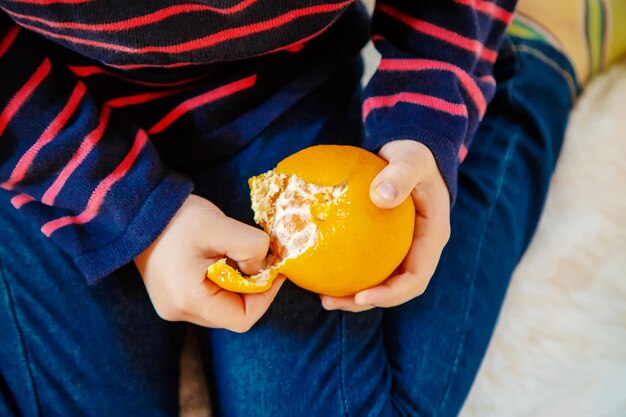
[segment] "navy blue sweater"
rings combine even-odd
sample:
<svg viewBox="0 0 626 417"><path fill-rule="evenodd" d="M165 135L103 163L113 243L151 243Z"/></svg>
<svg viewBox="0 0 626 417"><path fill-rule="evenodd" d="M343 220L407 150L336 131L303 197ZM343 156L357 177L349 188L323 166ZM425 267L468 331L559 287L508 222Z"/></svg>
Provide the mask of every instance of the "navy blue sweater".
<svg viewBox="0 0 626 417"><path fill-rule="evenodd" d="M264 0L156 0L0 0L0 187L11 192L13 206L31 218L41 231L70 255L91 283L132 260L157 238L194 186L183 174L204 163L207 155L217 158L252 141L265 127L326 79L338 65L354 57L371 36L382 55L380 66L365 89L363 109L367 148L374 150L395 139L414 139L427 145L432 151L454 199L458 167L496 86L491 72L501 40L516 0L382 0L377 3L370 34L370 18L362 5L352 0L301 0L297 2Z"/></svg>

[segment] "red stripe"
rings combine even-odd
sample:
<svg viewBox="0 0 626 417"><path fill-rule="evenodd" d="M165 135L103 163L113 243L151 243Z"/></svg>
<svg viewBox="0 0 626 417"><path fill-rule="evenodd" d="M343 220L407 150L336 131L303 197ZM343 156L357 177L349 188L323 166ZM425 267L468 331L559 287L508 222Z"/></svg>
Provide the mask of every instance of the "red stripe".
<svg viewBox="0 0 626 417"><path fill-rule="evenodd" d="M100 116L100 120L98 126L84 138L77 151L53 183L44 194L41 201L45 204L49 205L53 205L54 201L66 182L73 173L84 160L101 139L108 124L111 110L107 107L103 107Z"/></svg>
<svg viewBox="0 0 626 417"><path fill-rule="evenodd" d="M418 93L408 92L404 92L387 96L379 96L371 97L364 101L363 106L363 121L367 118L370 112L375 109L382 108L391 107L400 102L416 104L453 115L467 117L467 109L463 104L451 103L436 97Z"/></svg>
<svg viewBox="0 0 626 417"><path fill-rule="evenodd" d="M512 21L513 17L512 13L502 8L495 3L483 0L453 0L457 3L466 6L470 7L477 11L491 16L496 19L508 24Z"/></svg>
<svg viewBox="0 0 626 417"><path fill-rule="evenodd" d="M188 88L180 88L166 91L141 94L111 99L103 105L112 108L117 108L139 104L145 103L150 101L177 94L185 90L188 90Z"/></svg>
<svg viewBox="0 0 626 417"><path fill-rule="evenodd" d="M48 126L39 138L24 154L20 159L7 181L2 184L2 187L8 190L12 190L16 184L23 180L32 163L42 148L53 140L63 128L74 113L86 93L86 87L82 82L78 82L65 106Z"/></svg>
<svg viewBox="0 0 626 417"><path fill-rule="evenodd" d="M202 75L187 79L171 82L149 82L137 80L112 73L96 66L72 66L70 65L66 67L78 77L85 78L94 75L102 74L135 84L140 85L158 87L173 87L188 84L203 78L207 75Z"/></svg>
<svg viewBox="0 0 626 417"><path fill-rule="evenodd" d="M17 25L12 25L0 42L0 59L4 55L14 42L18 35L21 28Z"/></svg>
<svg viewBox="0 0 626 417"><path fill-rule="evenodd" d="M42 63L28 81L20 88L0 114L0 137L4 132L4 131L12 119L33 92L49 74L51 70L51 61L46 57Z"/></svg>
<svg viewBox="0 0 626 417"><path fill-rule="evenodd" d="M78 77L87 77L98 74L115 75L99 67L95 66L76 66L68 65L67 68Z"/></svg>
<svg viewBox="0 0 626 417"><path fill-rule="evenodd" d="M482 43L477 40L467 38L457 33L438 26L426 21L420 20L407 15L388 5L377 2L376 10L382 12L421 33L438 39L458 47L474 53L481 59L491 63L495 63L497 56L497 52L493 50L486 48Z"/></svg>
<svg viewBox="0 0 626 417"><path fill-rule="evenodd" d="M41 230L46 236L50 237L52 233L61 228L73 224L84 224L92 220L98 213L108 193L115 184L124 178L142 151L148 140L148 137L145 131L139 130L131 149L124 159L117 167L114 171L101 181L91 195L85 209L78 216L67 216L53 220L43 225Z"/></svg>
<svg viewBox="0 0 626 417"><path fill-rule="evenodd" d="M25 194L19 194L13 197L12 197L10 201L13 206L17 209L19 209L26 204L35 200L32 196Z"/></svg>
<svg viewBox="0 0 626 417"><path fill-rule="evenodd" d="M479 112L481 119L485 112L487 104L484 95L472 77L459 67L448 63L434 60L420 59L382 59L378 69L382 71L412 71L435 70L449 71L456 75L464 89L467 91Z"/></svg>
<svg viewBox="0 0 626 417"><path fill-rule="evenodd" d="M490 75L487 75L479 77L479 81L480 80L483 82L491 84L495 86L496 85L496 81L494 77Z"/></svg>
<svg viewBox="0 0 626 417"><path fill-rule="evenodd" d="M16 18L38 23L43 24L50 28L88 31L95 32L103 32L128 30L157 23L171 17L178 15L201 11L207 11L222 14L233 14L243 10L259 0L245 0L234 6L224 9L217 8L210 6L198 4L181 4L164 8L148 14L116 22L93 24L74 22L63 22L53 21L33 16L5 10L7 13Z"/></svg>
<svg viewBox="0 0 626 417"><path fill-rule="evenodd" d="M296 53L305 47L305 43L314 38L315 38L325 31L335 23L333 21L318 31L286 46L280 47L263 53L262 55L265 55L277 52L283 50L285 50L289 52Z"/></svg>
<svg viewBox="0 0 626 417"><path fill-rule="evenodd" d="M300 41L288 46L278 49L280 50L284 50L291 53L297 53L301 51L305 46L305 45L304 41Z"/></svg>
<svg viewBox="0 0 626 417"><path fill-rule="evenodd" d="M256 74L228 84L187 100L177 106L151 128L147 131L152 135L160 133L167 128L186 113L198 107L233 94L253 86L256 82Z"/></svg>
<svg viewBox="0 0 626 417"><path fill-rule="evenodd" d="M466 144L462 144L459 150L459 152L458 157L460 162L463 162L466 157L468 153L468 148L464 145Z"/></svg>
<svg viewBox="0 0 626 417"><path fill-rule="evenodd" d="M78 167L93 149L102 137L107 126L112 108L118 108L147 102L151 100L178 93L184 89L180 89L171 91L156 93L150 93L112 99L103 105L100 117L99 125L91 132L87 135L70 161L63 169L57 178L44 194L42 202L49 205L53 205L55 199L69 178Z"/></svg>
<svg viewBox="0 0 626 417"><path fill-rule="evenodd" d="M228 29L200 38L178 44L162 46L149 46L138 48L133 48L127 46L102 42L54 33L26 24L22 24L23 27L50 37L58 39L66 40L73 43L96 47L133 54L162 53L169 53L173 54L182 53L205 48L231 40L248 36L261 32L268 31L287 24L299 18L316 14L328 13L343 8L355 0L348 0L343 3L313 6L294 10L269 20L248 25ZM180 65L187 65L185 62Z"/></svg>

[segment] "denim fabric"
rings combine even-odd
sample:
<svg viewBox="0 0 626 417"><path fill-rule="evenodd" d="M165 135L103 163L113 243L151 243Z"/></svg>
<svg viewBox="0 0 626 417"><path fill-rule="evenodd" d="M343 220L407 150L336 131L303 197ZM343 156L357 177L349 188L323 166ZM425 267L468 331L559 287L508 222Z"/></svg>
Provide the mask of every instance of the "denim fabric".
<svg viewBox="0 0 626 417"><path fill-rule="evenodd" d="M535 230L561 144L567 119L577 93L572 68L563 56L543 43L507 38L496 66L497 92L459 174L459 195L452 213L452 236L426 294L397 308L373 310L365 313L327 312L321 308L318 296L286 283L265 317L249 332L241 335L221 330L200 330L216 416L453 416L458 413L482 359L512 272ZM178 359L184 326L157 319L136 270L126 267L96 287L88 287L71 260L49 242L8 203L9 193L0 191L0 416L171 416L177 414ZM252 222L246 178L272 168L280 159L306 146L319 143L361 143L363 137L359 103L360 66L356 61L300 102L245 149L195 176L196 193L211 199L229 215L247 222Z"/></svg>
<svg viewBox="0 0 626 417"><path fill-rule="evenodd" d="M155 315L140 277L120 271L112 278L95 287L89 287L70 259L43 236L38 229L24 220L3 195L0 199L0 373L0 416L174 416L177 410L178 360L184 327L161 320Z"/></svg>

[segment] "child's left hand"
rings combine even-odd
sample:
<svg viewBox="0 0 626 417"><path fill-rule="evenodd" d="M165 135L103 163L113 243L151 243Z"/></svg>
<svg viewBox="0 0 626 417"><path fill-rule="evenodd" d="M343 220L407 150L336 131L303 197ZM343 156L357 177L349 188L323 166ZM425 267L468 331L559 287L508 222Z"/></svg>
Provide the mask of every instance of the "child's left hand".
<svg viewBox="0 0 626 417"><path fill-rule="evenodd" d="M414 201L416 209L416 218L413 241L406 258L391 276L379 285L362 291L353 296L339 297L321 296L322 306L328 310L338 309L355 312L364 311L376 307L393 307L404 303L422 294L425 290L436 268L442 251L450 236L450 196L444 180L440 173L432 153L426 146L416 141L399 140L385 144L378 154L390 163L374 180L370 188L370 197L375 204L382 208L391 208L400 204L410 194Z"/></svg>

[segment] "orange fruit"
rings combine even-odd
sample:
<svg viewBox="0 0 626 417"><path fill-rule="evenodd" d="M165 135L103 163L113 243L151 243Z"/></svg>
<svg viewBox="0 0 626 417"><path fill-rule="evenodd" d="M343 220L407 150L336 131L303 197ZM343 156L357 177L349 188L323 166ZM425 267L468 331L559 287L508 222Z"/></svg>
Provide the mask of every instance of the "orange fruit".
<svg viewBox="0 0 626 417"><path fill-rule="evenodd" d="M255 276L244 277L222 259L208 268L207 277L224 289L244 293L262 292L269 288L273 280L279 273L283 274L298 286L317 293L335 296L347 296L380 283L387 278L402 261L411 245L415 218L415 208L410 197L395 209L380 209L372 203L369 194L370 183L387 164L383 159L358 147L333 145L318 145L303 150L284 159L275 169L249 179L252 207L255 213L254 219L270 236L269 267Z"/></svg>

